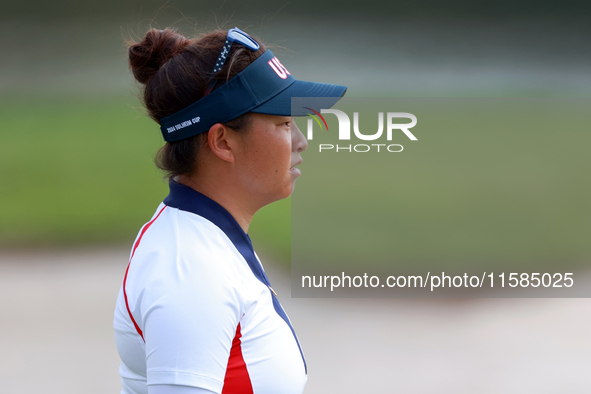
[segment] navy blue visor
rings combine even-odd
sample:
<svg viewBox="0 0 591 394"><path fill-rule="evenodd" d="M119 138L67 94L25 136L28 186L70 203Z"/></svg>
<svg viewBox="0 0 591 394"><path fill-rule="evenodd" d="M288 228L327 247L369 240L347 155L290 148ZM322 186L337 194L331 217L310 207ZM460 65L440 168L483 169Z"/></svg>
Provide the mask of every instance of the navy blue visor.
<svg viewBox="0 0 591 394"><path fill-rule="evenodd" d="M317 111L331 107L346 93L346 86L296 80L274 55L272 51L268 50L242 71L219 88L187 107L175 113L160 120L162 133L165 140L171 142L182 140L207 131L216 123L225 123L248 112L282 116L309 116L309 107ZM300 108L292 108L291 97L302 97L311 98Z"/></svg>

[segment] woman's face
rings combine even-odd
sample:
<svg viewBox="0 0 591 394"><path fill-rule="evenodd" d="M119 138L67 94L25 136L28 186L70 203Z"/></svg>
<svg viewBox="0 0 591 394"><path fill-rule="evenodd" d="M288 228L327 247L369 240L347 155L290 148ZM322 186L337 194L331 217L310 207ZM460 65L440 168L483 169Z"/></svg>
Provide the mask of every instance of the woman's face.
<svg viewBox="0 0 591 394"><path fill-rule="evenodd" d="M294 167L302 162L300 153L307 148L307 141L291 117L267 115L252 113L250 128L248 132L244 134L242 148L237 153L237 168L241 173L240 179L244 180L243 186L248 190L250 195L262 199L263 205L291 196L296 180L301 174L300 170Z"/></svg>
<svg viewBox="0 0 591 394"><path fill-rule="evenodd" d="M292 194L294 189L296 180L301 174L301 170L294 167L301 163L302 159L300 153L309 147L306 139L297 126L292 116L290 123L291 125L291 166L290 170L291 174L291 192Z"/></svg>

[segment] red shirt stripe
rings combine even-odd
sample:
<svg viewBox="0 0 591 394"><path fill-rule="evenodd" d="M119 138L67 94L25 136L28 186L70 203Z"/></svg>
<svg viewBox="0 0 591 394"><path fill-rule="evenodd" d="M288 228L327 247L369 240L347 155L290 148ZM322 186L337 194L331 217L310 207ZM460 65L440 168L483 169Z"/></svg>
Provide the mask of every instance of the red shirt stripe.
<svg viewBox="0 0 591 394"><path fill-rule="evenodd" d="M240 337L241 339L240 324L238 324L235 336L233 340L223 387L222 394L253 394L253 390L250 378L242 354Z"/></svg>
<svg viewBox="0 0 591 394"><path fill-rule="evenodd" d="M133 248L129 263L128 264L124 278L123 285L123 289L126 306L129 315L138 333L145 342L142 330L141 330L133 317L129 307L128 300L125 288L128 273L130 264L132 259L139 244L143 236L147 230L154 222L158 218L162 212L167 206L165 205L158 213L154 219L153 219L144 226Z"/></svg>

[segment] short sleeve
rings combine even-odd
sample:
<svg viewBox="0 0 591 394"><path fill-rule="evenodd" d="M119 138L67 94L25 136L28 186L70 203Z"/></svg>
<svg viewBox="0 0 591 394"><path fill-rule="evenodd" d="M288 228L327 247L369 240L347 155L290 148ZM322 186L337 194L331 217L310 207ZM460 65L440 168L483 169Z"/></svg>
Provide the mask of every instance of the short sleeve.
<svg viewBox="0 0 591 394"><path fill-rule="evenodd" d="M151 385L148 389L148 394L212 394L212 391L194 387L173 385Z"/></svg>
<svg viewBox="0 0 591 394"><path fill-rule="evenodd" d="M174 262L160 262L164 264L177 264L168 278L155 278L150 285L146 287L142 300L142 319L146 353L147 385L179 385L195 387L220 393L223 387L225 374L232 343L243 312L242 302L234 279L226 272L219 268L220 264L209 259L184 259Z"/></svg>

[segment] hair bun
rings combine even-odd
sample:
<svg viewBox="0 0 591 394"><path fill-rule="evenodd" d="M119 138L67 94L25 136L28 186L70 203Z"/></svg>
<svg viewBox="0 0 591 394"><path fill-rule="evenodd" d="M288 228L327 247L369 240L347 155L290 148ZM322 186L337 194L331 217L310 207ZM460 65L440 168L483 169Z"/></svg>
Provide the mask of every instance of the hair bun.
<svg viewBox="0 0 591 394"><path fill-rule="evenodd" d="M156 74L159 69L163 65L170 59L184 50L190 43L185 37L178 33L167 28L163 30L151 29L147 32L143 40L139 43L133 43L129 48L129 63L134 76L138 82L145 84L149 81L152 76Z"/></svg>

